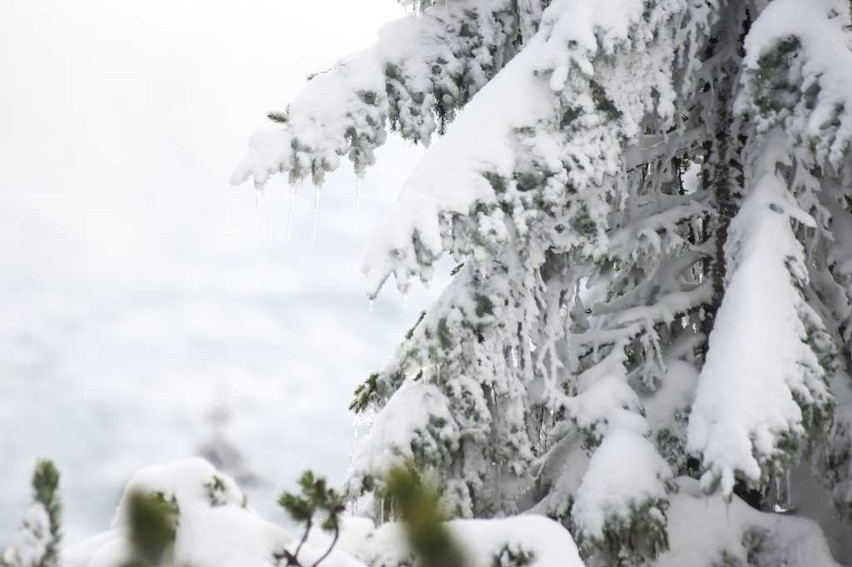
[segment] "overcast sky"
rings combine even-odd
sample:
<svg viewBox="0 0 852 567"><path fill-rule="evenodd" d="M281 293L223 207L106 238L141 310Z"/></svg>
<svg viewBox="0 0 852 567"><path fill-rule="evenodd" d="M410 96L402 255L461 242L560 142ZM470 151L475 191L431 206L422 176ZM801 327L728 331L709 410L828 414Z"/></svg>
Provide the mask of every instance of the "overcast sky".
<svg viewBox="0 0 852 567"><path fill-rule="evenodd" d="M234 204L225 190L230 170L267 110L284 106L310 73L369 42L380 22L400 12L393 0L354 2L331 0L220 0L201 3L194 0L133 1L105 0L5 0L0 7L0 132L0 183L3 190L3 222L25 227L21 235L63 241L73 260L66 254L33 254L32 242L14 242L15 248L29 247L22 259L42 271L47 263L91 278L92 272L113 274L115 268L103 263L104 256L120 262L134 254L136 263L157 261L163 252L162 238L174 253L174 239L202 239L203 220L229 221ZM150 220L160 231L152 233ZM192 242L198 248L212 245Z"/></svg>
<svg viewBox="0 0 852 567"><path fill-rule="evenodd" d="M121 484L137 466L192 454L213 432L206 416L220 406L233 412L224 434L243 450L249 467L262 481L252 494L259 509L269 510L272 497L307 466L340 480L354 435L347 404L353 387L389 355L403 330L415 319L428 294L413 294L406 310L396 292L387 289L370 312L358 269L370 226L379 218L421 150L393 140L362 184L357 214L354 177L348 168L330 177L321 194L314 241L314 190L300 187L290 228L290 190L280 181L271 184L258 205L250 187L234 191L227 183L253 129L265 126L265 112L283 108L310 74L369 43L380 23L403 13L394 0L74 0L2 0L0 8L0 446L0 549L7 541L29 497L28 474L36 457L52 457L62 470L70 541L107 526Z"/></svg>

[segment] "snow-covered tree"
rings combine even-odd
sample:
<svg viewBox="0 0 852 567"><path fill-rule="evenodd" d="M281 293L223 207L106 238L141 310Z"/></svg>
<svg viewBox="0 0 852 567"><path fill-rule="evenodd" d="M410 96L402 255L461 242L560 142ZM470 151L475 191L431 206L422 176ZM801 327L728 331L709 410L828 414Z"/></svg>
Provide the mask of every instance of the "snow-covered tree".
<svg viewBox="0 0 852 567"><path fill-rule="evenodd" d="M61 506L58 489L59 483L59 474L52 461L39 461L36 465L32 478L33 502L26 512L16 542L5 550L0 560L0 567L57 567L59 550L61 539Z"/></svg>
<svg viewBox="0 0 852 567"><path fill-rule="evenodd" d="M358 388L353 409L378 412L371 431L356 449L348 486L352 496L381 489L382 473L404 459L442 480L444 502L460 517L493 517L534 511L563 521L593 564L641 564L685 552L669 518L682 501L686 477L699 478L703 491L728 501L750 490L763 496L797 464L807 462L832 494L837 513L852 521L852 383L847 372L852 352L852 16L848 0L424 0L410 2L414 13L384 27L374 46L315 76L284 112L270 114L277 126L255 135L233 181L252 179L259 188L272 174L287 173L292 182L308 177L317 184L347 156L362 176L390 131L431 148L400 190L397 205L368 251L364 269L374 296L391 275L404 293L414 278L428 283L437 260L447 252L459 262L453 281L410 331L388 364ZM757 540L777 542L791 532L777 523ZM738 546L724 560L761 561ZM692 506L690 522L713 508ZM742 541L756 541L744 524Z"/></svg>

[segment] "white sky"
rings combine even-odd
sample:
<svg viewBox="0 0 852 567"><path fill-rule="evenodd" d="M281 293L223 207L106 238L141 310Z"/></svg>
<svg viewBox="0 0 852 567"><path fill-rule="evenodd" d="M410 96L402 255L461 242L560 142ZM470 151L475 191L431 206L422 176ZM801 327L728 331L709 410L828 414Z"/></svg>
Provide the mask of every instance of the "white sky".
<svg viewBox="0 0 852 567"><path fill-rule="evenodd" d="M74 0L2 0L0 8L0 434L0 549L6 542L29 496L28 474L36 457L54 457L62 472L69 540L106 527L121 484L137 466L192 454L210 433L204 416L219 404L234 410L228 433L264 482L256 491L254 504L268 511L272 497L308 466L340 480L354 433L346 407L353 387L389 355L402 332L416 317L425 295L413 296L406 311L394 291L387 289L371 313L361 292L360 256L367 234L420 152L395 140L379 155L379 164L363 182L359 214L354 211L355 180L349 170L331 176L324 188L313 242L313 189L303 187L296 202L292 239L288 239L288 190L280 180L266 191L256 215L253 190L232 191L227 181L254 128L265 126L265 112L285 107L308 75L371 41L380 22L403 13L394 0Z"/></svg>
<svg viewBox="0 0 852 567"><path fill-rule="evenodd" d="M232 202L222 205L225 182L251 131L260 124L266 111L287 104L307 74L370 41L379 22L400 11L392 0L343 1L239 0L199 2L192 0L145 1L97 0L5 0L0 7L0 67L4 85L0 92L0 181L3 192L3 220L10 224L39 225L42 237L58 236L70 252L92 254L93 265L72 263L89 278L92 270L113 272L101 262L104 253L120 261L130 253L160 256L159 238L173 244L173 234L152 234L147 221L155 215L160 231L179 230L181 238L199 237L198 218L181 218L189 207L209 219L229 212ZM26 255L39 269L69 258ZM14 198L16 207L11 211L7 199ZM27 192L25 200L12 195Z"/></svg>

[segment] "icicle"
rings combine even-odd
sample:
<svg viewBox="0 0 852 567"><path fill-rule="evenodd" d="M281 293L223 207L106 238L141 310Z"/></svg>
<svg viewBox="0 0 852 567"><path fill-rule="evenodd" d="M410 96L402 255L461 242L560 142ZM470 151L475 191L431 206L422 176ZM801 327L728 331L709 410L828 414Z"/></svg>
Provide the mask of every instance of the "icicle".
<svg viewBox="0 0 852 567"><path fill-rule="evenodd" d="M259 219L259 210L263 192L263 188L257 188L255 191L255 220Z"/></svg>
<svg viewBox="0 0 852 567"><path fill-rule="evenodd" d="M317 236L317 230L319 210L320 193L320 189L317 188L315 192L315 199L313 216L312 237L312 242L315 243Z"/></svg>
<svg viewBox="0 0 852 567"><path fill-rule="evenodd" d="M408 294L407 292L406 292L402 294L402 305L403 311L407 311L409 301Z"/></svg>
<svg viewBox="0 0 852 567"><path fill-rule="evenodd" d="M371 314L373 311L374 300L372 299L370 299L369 302L369 310Z"/></svg>
<svg viewBox="0 0 852 567"><path fill-rule="evenodd" d="M775 492L774 498L773 509L776 513L783 513L784 508L782 504L780 485L780 480L778 476L774 476L773 481Z"/></svg>
<svg viewBox="0 0 852 567"><path fill-rule="evenodd" d="M359 176L356 181L355 193L354 204L354 209L356 216L359 212L359 208L360 194L362 181Z"/></svg>
<svg viewBox="0 0 852 567"><path fill-rule="evenodd" d="M781 482L780 478L776 476L774 479L775 491L775 501L772 506L773 512L780 514L790 514L795 512L795 508L792 504L790 493L790 473L789 469L785 471L785 490L782 499L781 488Z"/></svg>
<svg viewBox="0 0 852 567"><path fill-rule="evenodd" d="M287 224L287 237L288 241L292 239L292 231L294 216L294 212L296 204L297 196L297 187L294 185L291 190L289 200L289 208Z"/></svg>
<svg viewBox="0 0 852 567"><path fill-rule="evenodd" d="M790 471L788 468L785 472L785 507L788 509L792 509L793 505L792 501L791 488L790 475Z"/></svg>

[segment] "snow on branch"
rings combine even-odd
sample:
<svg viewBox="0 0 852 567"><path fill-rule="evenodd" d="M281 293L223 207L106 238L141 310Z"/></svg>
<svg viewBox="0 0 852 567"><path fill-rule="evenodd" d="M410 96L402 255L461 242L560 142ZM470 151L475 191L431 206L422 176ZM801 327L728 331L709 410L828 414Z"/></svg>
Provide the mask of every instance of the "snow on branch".
<svg viewBox="0 0 852 567"><path fill-rule="evenodd" d="M592 455L588 468L579 487L572 514L577 527L578 543L588 548L588 553L600 549L614 565L620 558L635 555L652 559L668 548L665 512L669 505L665 483L672 478L672 472L668 464L660 457L654 444L643 436L628 428L620 427L609 433Z"/></svg>
<svg viewBox="0 0 852 567"><path fill-rule="evenodd" d="M805 301L801 291L808 278L803 248L796 238L791 221L814 226L812 217L798 208L779 169L789 162L783 135L776 132L766 140L750 179L750 188L740 210L732 222L726 251L728 276L727 288L709 340L709 351L701 375L689 425L689 448L703 456L706 471L702 482L709 489L719 485L725 496L730 497L738 476L756 485L764 483L790 466L797 446L812 423L824 419L832 404L825 381L824 371L808 339L823 331L821 321Z"/></svg>
<svg viewBox="0 0 852 567"><path fill-rule="evenodd" d="M252 177L257 188L263 186L271 174L287 173L292 183L309 176L315 184L320 184L326 174L339 166L341 156L348 156L359 176L374 162L376 149L385 142L388 126L407 139L428 144L432 137L514 54L513 43L521 27L510 0L455 0L445 5L427 7L421 15L411 15L384 26L374 46L312 77L299 96L281 113L270 113L270 117L281 125L275 129L257 132L251 139L249 152L233 173L232 182L237 185Z"/></svg>
<svg viewBox="0 0 852 567"><path fill-rule="evenodd" d="M624 152L628 141L638 136L648 115L656 118L660 131L668 130L675 121L676 82L670 64L681 55L671 40L685 30L706 26L679 2L665 1L652 3L630 0L612 6L604 2L554 1L542 16L541 28L520 53L477 94L444 137L429 151L400 191L395 210L371 243L363 266L373 296L392 273L400 290L408 289L411 277L428 278L431 265L446 249L479 260L494 255L512 236L523 237L542 222L542 212L563 216L575 230L564 231L563 248L575 247L587 255L600 255L606 247L606 225L619 175L635 165ZM672 143L692 144L701 131L682 136L672 134ZM647 149L649 157L659 151Z"/></svg>
<svg viewBox="0 0 852 567"><path fill-rule="evenodd" d="M765 132L774 127L781 127L801 143L812 148L813 159L820 165L829 165L838 170L849 154L852 137L852 40L849 3L841 0L774 0L758 15L745 41L744 87L738 106L739 111L753 115L757 132Z"/></svg>
<svg viewBox="0 0 852 567"><path fill-rule="evenodd" d="M167 550L162 560L143 564L164 567L172 565L191 565L197 567L284 567L295 564L330 567L385 567L405 565L428 565L423 550L413 549L405 531L415 519L387 524L376 529L370 519L347 516L334 517L334 536L308 530L302 540L298 540L282 528L264 520L246 505L245 499L235 482L202 459L190 459L141 469L127 485L113 528L64 550L60 564L66 567L125 567L132 564L134 542L130 527L131 506L140 495L157 504L165 516L159 519L166 522ZM438 528L448 533L461 549L466 567L584 567L570 533L558 523L543 517L522 516L492 520L458 520L436 523ZM331 495L323 480L306 473L300 482L304 498L313 497L323 500L321 492ZM331 505L339 512L341 507L332 497ZM302 509L311 507L306 501L294 507ZM426 539L420 547L434 543ZM297 512L293 519L305 518ZM297 556L296 563L287 560Z"/></svg>
<svg viewBox="0 0 852 567"><path fill-rule="evenodd" d="M458 449L460 433L448 407L448 401L437 386L419 381L407 381L396 391L374 423L367 437L359 442L352 459L347 484L347 493L356 498L371 484L393 467L409 462L434 466L449 466L452 461L451 455Z"/></svg>

